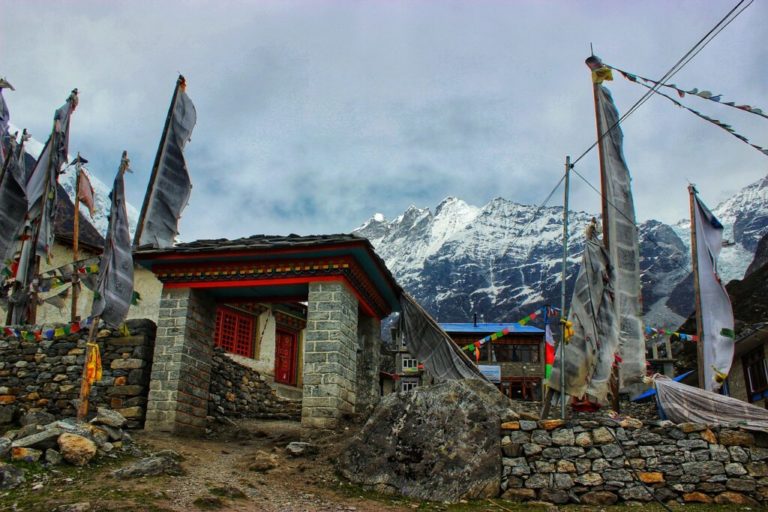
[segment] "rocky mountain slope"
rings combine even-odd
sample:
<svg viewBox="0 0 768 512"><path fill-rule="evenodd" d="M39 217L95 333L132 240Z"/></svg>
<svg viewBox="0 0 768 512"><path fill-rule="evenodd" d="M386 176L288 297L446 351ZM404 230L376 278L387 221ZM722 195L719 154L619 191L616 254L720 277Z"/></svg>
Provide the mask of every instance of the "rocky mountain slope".
<svg viewBox="0 0 768 512"><path fill-rule="evenodd" d="M474 313L486 321L514 321L546 303L560 305L560 268L562 257L562 207L547 207L538 212L536 207L497 198L482 207L475 207L457 198L448 197L433 210L412 206L394 220L388 221L380 214L376 214L353 232L369 238L401 284L440 321L470 321ZM676 326L692 309L690 274L690 225L687 219L671 226L650 219L639 226L644 309L647 323L662 326ZM761 238L768 230L768 176L748 186L713 210L726 227L727 244L720 255L721 274L726 281L743 277ZM585 212L571 212L571 238L568 250L568 285L573 284L584 242L584 228L593 214Z"/></svg>

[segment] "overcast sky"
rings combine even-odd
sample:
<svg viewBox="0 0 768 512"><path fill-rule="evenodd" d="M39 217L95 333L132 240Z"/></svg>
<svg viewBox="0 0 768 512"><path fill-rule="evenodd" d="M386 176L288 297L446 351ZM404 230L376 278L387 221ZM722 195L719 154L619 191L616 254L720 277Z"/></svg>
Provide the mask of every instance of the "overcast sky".
<svg viewBox="0 0 768 512"><path fill-rule="evenodd" d="M184 240L266 234L312 234L348 232L379 211L391 219L410 205L433 208L448 195L480 206L497 197L538 205L561 177L565 155L579 156L595 139L594 109L589 72L583 63L591 44L606 63L649 77L659 77L738 2L728 1L385 1L92 1L8 1L3 1L0 19L0 76L6 76L17 91L4 91L14 125L26 127L41 141L47 137L54 111L77 86L81 101L72 121L70 149L90 159L92 173L111 184L123 149L128 150L134 173L127 178L129 201L140 208L178 71L187 77L189 95L197 107L198 123L186 153L194 188L179 229ZM653 98L624 123L625 152L633 176L638 218L672 222L688 215L686 183L693 181L711 206L768 172L768 157L661 98ZM712 90L728 100L768 108L768 1L757 0L673 79L679 86ZM768 147L768 120L696 98L685 98L687 104L727 123L757 144ZM645 91L619 76L609 85L621 113L627 110ZM598 211L600 198L576 178L571 192L576 209ZM593 151L575 169L597 185L597 160ZM560 192L550 204L562 204Z"/></svg>

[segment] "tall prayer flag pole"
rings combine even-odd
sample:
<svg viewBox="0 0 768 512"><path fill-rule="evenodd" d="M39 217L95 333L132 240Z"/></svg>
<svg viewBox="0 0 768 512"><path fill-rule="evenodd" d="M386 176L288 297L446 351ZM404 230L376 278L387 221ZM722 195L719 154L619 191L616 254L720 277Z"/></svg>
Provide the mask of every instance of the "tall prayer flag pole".
<svg viewBox="0 0 768 512"><path fill-rule="evenodd" d="M569 187L570 171L573 167L571 163L570 156L567 155L565 165L564 195L563 218L563 254L561 284L561 318L567 318L566 311L566 290L568 243L568 220L569 198ZM559 346L560 358L560 385L561 419L565 420L566 412L565 371L565 359L566 325L563 321L561 331L561 338Z"/></svg>
<svg viewBox="0 0 768 512"><path fill-rule="evenodd" d="M76 181L75 188L74 213L73 222L73 262L72 285L71 322L79 321L79 317L77 313L80 283L79 282L79 274L75 266L79 258L79 216L80 192L82 169L82 164L88 162L78 153L75 162Z"/></svg>
<svg viewBox="0 0 768 512"><path fill-rule="evenodd" d="M82 377L77 417L81 421L88 413L88 398L92 383L101 379L101 360L98 345L95 340L97 325L102 318L107 326L114 327L124 321L128 310L133 292L133 264L126 208L123 176L130 166L126 151L124 151L111 194L111 203L108 232L106 237L92 309L92 323L86 345L86 355Z"/></svg>
<svg viewBox="0 0 768 512"><path fill-rule="evenodd" d="M703 348L702 335L703 330L701 300L699 280L699 275L698 260L696 256L698 252L696 232L695 199L696 188L690 183L688 187L690 203L691 227L691 250L693 255L692 260L692 265L694 280L695 312L696 316L696 331L699 342L697 342L697 368L699 388L705 389L704 352Z"/></svg>

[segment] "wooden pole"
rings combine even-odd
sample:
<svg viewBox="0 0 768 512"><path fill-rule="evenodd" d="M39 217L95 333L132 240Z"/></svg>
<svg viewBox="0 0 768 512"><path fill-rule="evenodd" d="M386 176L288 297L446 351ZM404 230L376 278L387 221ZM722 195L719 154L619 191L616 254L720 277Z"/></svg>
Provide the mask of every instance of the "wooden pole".
<svg viewBox="0 0 768 512"><path fill-rule="evenodd" d="M705 389L704 353L703 344L703 320L701 314L701 299L699 283L698 252L698 247L696 233L695 197L697 192L694 185L689 185L688 188L690 201L691 233L692 269L693 269L696 325L696 329L698 338L697 347L697 362L698 382L700 389Z"/></svg>
<svg viewBox="0 0 768 512"><path fill-rule="evenodd" d="M82 375L77 416L78 421L84 421L88 411L88 399L90 392L91 385L88 381L88 363L93 349L92 345L94 342L96 330L101 317L97 316L92 319L92 323L90 327L86 345L85 358Z"/></svg>
<svg viewBox="0 0 768 512"><path fill-rule="evenodd" d="M138 247L139 241L143 231L146 213L152 195L154 190L154 186L157 176L159 166L165 151L166 142L169 129L177 99L179 90L186 86L185 78L181 75L179 75L168 112L153 166L152 171L145 196L134 236L133 245L134 249Z"/></svg>
<svg viewBox="0 0 768 512"><path fill-rule="evenodd" d="M71 323L80 320L77 311L78 307L79 285L79 276L75 265L79 258L79 205L80 201L79 197L82 169L81 158L79 152L77 156L76 173L75 196L74 205L73 228L73 263L72 286L71 319Z"/></svg>
<svg viewBox="0 0 768 512"><path fill-rule="evenodd" d="M568 245L569 195L569 189L570 171L573 167L571 163L570 156L566 156L565 165L564 196L563 219L563 251L561 285L561 318L566 318L566 290L567 268ZM561 321L561 337L559 346L560 364L560 405L561 419L565 420L566 416L566 397L568 396L565 389L565 353L566 331L566 324Z"/></svg>

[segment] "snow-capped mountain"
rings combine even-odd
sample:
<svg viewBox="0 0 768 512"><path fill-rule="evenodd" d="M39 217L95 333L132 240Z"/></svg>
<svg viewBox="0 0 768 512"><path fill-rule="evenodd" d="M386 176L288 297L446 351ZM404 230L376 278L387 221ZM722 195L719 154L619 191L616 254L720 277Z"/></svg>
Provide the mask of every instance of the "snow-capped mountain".
<svg viewBox="0 0 768 512"><path fill-rule="evenodd" d="M91 218L90 213L84 205L80 206L81 218L86 217L104 237L108 228L110 202L109 195L111 188L105 184L90 172L87 166L83 166L87 173L94 191L95 209L95 216ZM59 182L74 202L76 181L75 165L67 165L59 178ZM25 143L24 148L27 154L37 159L44 148L44 144L32 137ZM133 205L126 204L131 236L133 236L138 220L139 213ZM10 133L21 130L10 124ZM74 156L70 155L69 162L74 161Z"/></svg>
<svg viewBox="0 0 768 512"><path fill-rule="evenodd" d="M388 221L379 213L353 231L370 240L400 283L440 321L470 321L474 313L488 321L512 321L545 304L560 305L560 268L562 257L562 207L547 207L538 212L535 206L518 204L498 197L482 207L476 207L454 197L448 197L433 210L412 206L394 220ZM640 225L641 264L644 306L647 324L676 327L692 308L691 296L686 287L690 273L690 221L681 221L672 226L650 219ZM740 279L751 261L759 240L768 230L768 178L762 178L712 210L725 225L728 244L721 253L720 270L724 280ZM569 221L572 226L569 245L568 296L577 271L584 242L584 229L593 215L585 212L571 212Z"/></svg>

